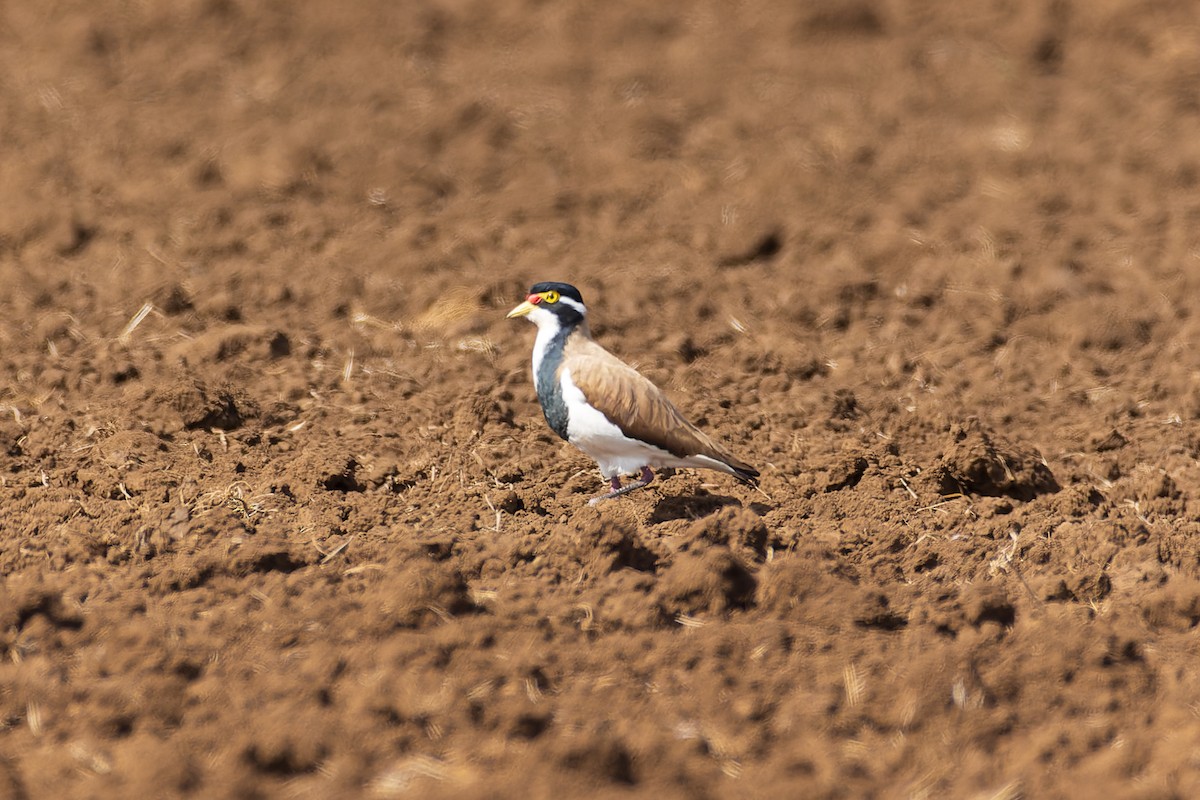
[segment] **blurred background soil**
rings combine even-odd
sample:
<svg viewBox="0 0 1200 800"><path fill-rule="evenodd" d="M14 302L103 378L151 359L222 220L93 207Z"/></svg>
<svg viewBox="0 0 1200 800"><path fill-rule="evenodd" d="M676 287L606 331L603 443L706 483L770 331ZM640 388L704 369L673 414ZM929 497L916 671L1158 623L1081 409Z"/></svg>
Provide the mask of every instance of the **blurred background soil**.
<svg viewBox="0 0 1200 800"><path fill-rule="evenodd" d="M836 2L355 2L58 0L0 5L0 797L239 797L1195 797L1200 795L1200 427L1200 319L1200 14L1184 0ZM593 463L547 431L527 370L534 330L503 315L537 279L577 283L601 343L633 362L764 476L761 494L716 474L679 473L615 503L585 506L602 487Z"/></svg>

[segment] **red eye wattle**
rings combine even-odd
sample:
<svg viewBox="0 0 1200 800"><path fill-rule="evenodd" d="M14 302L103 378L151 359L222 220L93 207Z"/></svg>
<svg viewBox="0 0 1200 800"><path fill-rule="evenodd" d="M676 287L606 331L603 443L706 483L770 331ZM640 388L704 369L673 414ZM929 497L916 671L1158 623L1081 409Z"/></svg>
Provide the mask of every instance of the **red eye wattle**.
<svg viewBox="0 0 1200 800"><path fill-rule="evenodd" d="M535 305L539 304L543 298L538 294L531 294L527 297L527 301L532 304Z"/></svg>

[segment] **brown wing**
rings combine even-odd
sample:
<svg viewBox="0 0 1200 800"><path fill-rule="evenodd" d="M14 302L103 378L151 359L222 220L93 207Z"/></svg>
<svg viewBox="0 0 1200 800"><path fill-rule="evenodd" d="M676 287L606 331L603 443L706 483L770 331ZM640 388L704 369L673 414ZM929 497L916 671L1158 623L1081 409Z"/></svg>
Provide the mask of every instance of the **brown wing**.
<svg viewBox="0 0 1200 800"><path fill-rule="evenodd" d="M576 335L567 340L562 367L570 370L571 378L591 404L600 411L627 436L652 444L679 458L701 455L720 461L749 479L759 475L756 470L735 458L687 420L656 386L635 370L608 352L588 337Z"/></svg>

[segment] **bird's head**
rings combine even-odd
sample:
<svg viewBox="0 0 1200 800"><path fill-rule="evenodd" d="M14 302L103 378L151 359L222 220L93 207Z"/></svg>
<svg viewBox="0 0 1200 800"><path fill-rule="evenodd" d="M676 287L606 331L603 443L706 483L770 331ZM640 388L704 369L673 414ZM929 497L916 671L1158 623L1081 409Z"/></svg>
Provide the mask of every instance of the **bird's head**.
<svg viewBox="0 0 1200 800"><path fill-rule="evenodd" d="M506 318L526 317L540 328L570 328L578 325L586 319L587 311L579 291L575 287L565 283L543 282L534 285L530 290L526 300L509 312Z"/></svg>

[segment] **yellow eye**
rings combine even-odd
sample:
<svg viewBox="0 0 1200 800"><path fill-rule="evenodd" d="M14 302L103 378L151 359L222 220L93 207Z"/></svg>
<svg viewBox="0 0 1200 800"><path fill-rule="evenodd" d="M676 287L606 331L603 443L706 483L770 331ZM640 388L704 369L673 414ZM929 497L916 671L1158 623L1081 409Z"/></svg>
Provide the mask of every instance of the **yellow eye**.
<svg viewBox="0 0 1200 800"><path fill-rule="evenodd" d="M552 304L558 302L560 296L558 292L554 291L547 291L543 296L546 302Z"/></svg>

